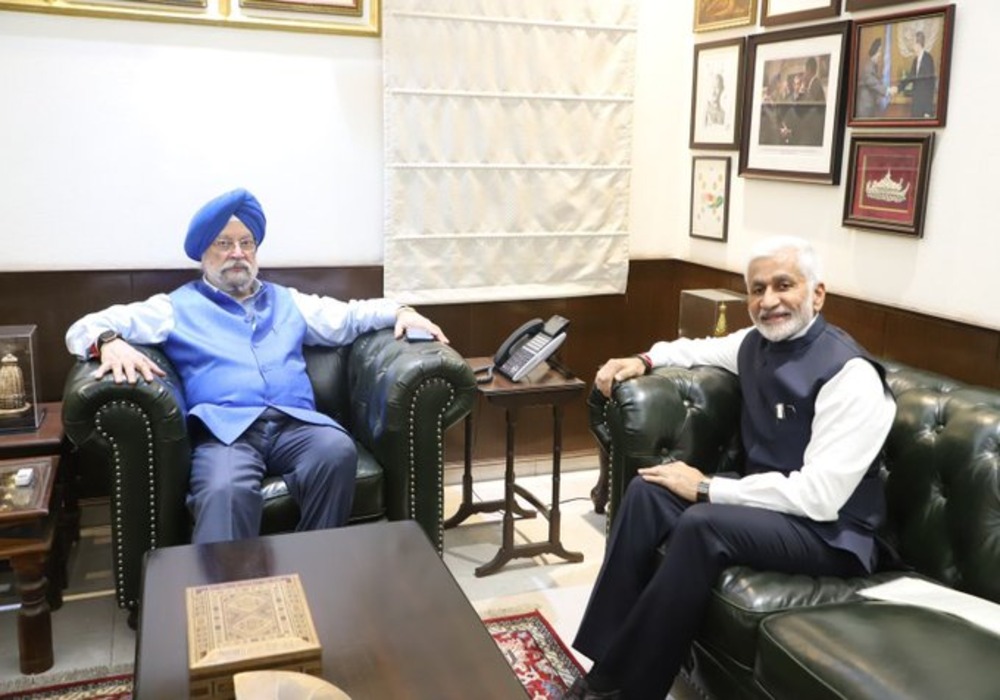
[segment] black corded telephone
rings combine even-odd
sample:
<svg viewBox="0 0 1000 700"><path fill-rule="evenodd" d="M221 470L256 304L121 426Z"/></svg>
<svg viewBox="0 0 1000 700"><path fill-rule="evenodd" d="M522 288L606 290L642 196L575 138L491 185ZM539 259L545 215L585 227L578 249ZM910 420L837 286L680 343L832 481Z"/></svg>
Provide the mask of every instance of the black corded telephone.
<svg viewBox="0 0 1000 700"><path fill-rule="evenodd" d="M556 315L544 322L540 319L532 319L513 332L502 344L494 357L494 368L511 381L519 381L555 352L565 340L569 321L563 317Z"/></svg>

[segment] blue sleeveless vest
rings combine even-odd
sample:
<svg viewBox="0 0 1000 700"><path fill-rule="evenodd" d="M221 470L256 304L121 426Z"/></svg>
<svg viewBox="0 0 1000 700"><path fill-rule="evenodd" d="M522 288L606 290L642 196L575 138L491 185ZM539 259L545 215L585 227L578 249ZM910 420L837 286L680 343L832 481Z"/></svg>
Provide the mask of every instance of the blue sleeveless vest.
<svg viewBox="0 0 1000 700"><path fill-rule="evenodd" d="M853 358L863 358L873 365L885 384L885 371L847 334L830 324L820 314L803 337L776 343L769 342L755 329L748 334L741 345L738 356L739 377L743 396L741 428L746 457L746 474L776 471L787 473L801 468L806 447L810 440L816 399L821 388ZM871 571L875 561L874 534L885 518L885 498L876 460L840 511L836 522L818 522L805 518L801 519L831 546L852 552Z"/></svg>
<svg viewBox="0 0 1000 700"><path fill-rule="evenodd" d="M236 300L199 280L187 284L171 293L175 324L163 347L182 380L190 415L197 416L221 442L231 444L270 406L308 423L337 426L332 419L316 411L313 391L306 370L302 347L306 331L305 321L285 287L264 283L254 297L249 311Z"/></svg>

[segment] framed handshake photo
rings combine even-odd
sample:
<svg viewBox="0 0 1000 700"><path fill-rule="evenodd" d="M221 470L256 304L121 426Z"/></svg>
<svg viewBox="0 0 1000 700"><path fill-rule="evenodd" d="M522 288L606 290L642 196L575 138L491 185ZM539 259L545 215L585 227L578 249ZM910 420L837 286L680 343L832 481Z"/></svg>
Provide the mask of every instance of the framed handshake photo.
<svg viewBox="0 0 1000 700"><path fill-rule="evenodd" d="M954 12L954 4L943 7L855 22L850 77L848 120L849 126L944 127L946 118Z"/></svg>

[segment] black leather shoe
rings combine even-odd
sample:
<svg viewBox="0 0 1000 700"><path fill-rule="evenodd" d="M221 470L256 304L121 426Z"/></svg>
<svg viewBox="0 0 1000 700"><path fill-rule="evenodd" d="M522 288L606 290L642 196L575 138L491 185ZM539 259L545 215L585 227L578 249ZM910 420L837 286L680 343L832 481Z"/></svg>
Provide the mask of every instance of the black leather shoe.
<svg viewBox="0 0 1000 700"><path fill-rule="evenodd" d="M622 696L621 691L616 689L604 691L597 691L591 688L586 677L579 677L572 685L562 697L562 700L621 700Z"/></svg>

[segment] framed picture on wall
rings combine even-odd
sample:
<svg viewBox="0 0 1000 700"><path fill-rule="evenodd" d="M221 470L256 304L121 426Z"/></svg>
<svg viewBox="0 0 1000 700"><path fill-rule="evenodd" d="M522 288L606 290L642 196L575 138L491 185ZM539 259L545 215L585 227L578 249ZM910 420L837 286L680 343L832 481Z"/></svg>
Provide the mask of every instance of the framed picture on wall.
<svg viewBox="0 0 1000 700"><path fill-rule="evenodd" d="M761 26L771 26L823 19L839 16L841 4L840 0L763 0L761 15Z"/></svg>
<svg viewBox="0 0 1000 700"><path fill-rule="evenodd" d="M844 131L843 111L845 87L843 77L851 22L843 21L749 36L747 47L747 72L745 92L748 104L744 109L739 161L739 174L745 176L831 184L838 184Z"/></svg>
<svg viewBox="0 0 1000 700"><path fill-rule="evenodd" d="M744 83L744 39L738 39L695 45L694 50L694 66L689 144L691 148L737 149L739 145L739 131L741 125Z"/></svg>
<svg viewBox="0 0 1000 700"><path fill-rule="evenodd" d="M918 238L922 237L934 136L933 132L918 134L854 133L851 138L848 174L849 182L845 196L843 226L901 234Z"/></svg>
<svg viewBox="0 0 1000 700"><path fill-rule="evenodd" d="M855 22L848 105L848 124L852 126L931 127L945 126L955 5Z"/></svg>
<svg viewBox="0 0 1000 700"><path fill-rule="evenodd" d="M694 0L694 32L700 32L748 25L756 23L757 0Z"/></svg>
<svg viewBox="0 0 1000 700"><path fill-rule="evenodd" d="M846 0L846 11L851 12L882 8L889 6L900 5L914 2L916 0Z"/></svg>
<svg viewBox="0 0 1000 700"><path fill-rule="evenodd" d="M728 235L728 220L731 159L727 156L695 156L692 160L692 175L690 221L690 237L726 242Z"/></svg>

